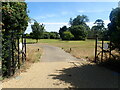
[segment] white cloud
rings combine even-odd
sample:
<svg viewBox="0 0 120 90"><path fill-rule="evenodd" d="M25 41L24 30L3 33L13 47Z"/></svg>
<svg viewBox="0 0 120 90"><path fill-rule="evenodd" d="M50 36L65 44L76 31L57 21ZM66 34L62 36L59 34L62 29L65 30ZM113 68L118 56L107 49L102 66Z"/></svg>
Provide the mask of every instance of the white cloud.
<svg viewBox="0 0 120 90"><path fill-rule="evenodd" d="M64 25L68 27L69 26L68 23L64 22L60 23L47 23L49 22L45 23L46 22L43 23L45 26L46 31L50 32L53 31L59 32L59 29L64 26Z"/></svg>
<svg viewBox="0 0 120 90"><path fill-rule="evenodd" d="M104 20L105 26L106 28L107 26L110 22L110 20Z"/></svg>
<svg viewBox="0 0 120 90"><path fill-rule="evenodd" d="M94 22L87 22L86 24L91 28L93 25L94 27Z"/></svg>
<svg viewBox="0 0 120 90"><path fill-rule="evenodd" d="M110 11L108 10L79 10L76 12L83 13L100 13Z"/></svg>
<svg viewBox="0 0 120 90"><path fill-rule="evenodd" d="M43 19L47 18L56 17L58 15L54 14L46 14L48 15L40 16L35 17L35 19Z"/></svg>

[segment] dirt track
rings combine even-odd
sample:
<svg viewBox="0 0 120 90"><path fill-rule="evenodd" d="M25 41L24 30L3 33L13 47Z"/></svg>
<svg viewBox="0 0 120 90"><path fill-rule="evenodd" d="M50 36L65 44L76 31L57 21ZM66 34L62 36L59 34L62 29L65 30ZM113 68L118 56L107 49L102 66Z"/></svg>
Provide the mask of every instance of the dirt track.
<svg viewBox="0 0 120 90"><path fill-rule="evenodd" d="M20 76L18 76L6 82L2 83L3 88L66 88L70 87L87 88L118 88L119 85L120 87L120 74L114 72L106 69L102 67L99 67L86 61L78 60L62 50L62 49L55 47L47 45L41 45L39 46L43 47L44 51L43 55L41 59L41 62L33 64L30 69L27 70L27 72L21 73ZM38 43L37 46L39 45Z"/></svg>

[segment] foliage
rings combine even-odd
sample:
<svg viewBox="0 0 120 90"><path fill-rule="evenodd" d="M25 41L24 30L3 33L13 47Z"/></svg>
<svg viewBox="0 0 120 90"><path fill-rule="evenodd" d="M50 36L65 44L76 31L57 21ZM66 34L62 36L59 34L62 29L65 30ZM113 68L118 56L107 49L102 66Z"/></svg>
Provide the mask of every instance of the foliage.
<svg viewBox="0 0 120 90"><path fill-rule="evenodd" d="M78 15L77 17L73 19L71 17L69 22L71 26L82 25L86 25L85 21L86 22L90 21L89 20L87 16L85 15L81 15L83 16Z"/></svg>
<svg viewBox="0 0 120 90"><path fill-rule="evenodd" d="M28 25L28 21L29 19L27 13L28 13L27 8L27 4L24 2L2 2L2 37L3 35L2 40L2 68L3 76L10 75L9 70L10 70L11 60L12 53L11 53L12 51L12 43L15 43L16 41L13 42L13 40L11 38L13 35L15 39L16 38L18 37L18 34L23 34L25 31ZM13 47L14 50L16 48L14 47Z"/></svg>
<svg viewBox="0 0 120 90"><path fill-rule="evenodd" d="M101 19L97 19L94 24L98 24L95 26L97 26L99 30L103 30L101 29L104 28L104 21Z"/></svg>
<svg viewBox="0 0 120 90"><path fill-rule="evenodd" d="M74 38L74 36L70 31L66 31L64 32L63 33L63 40L70 40Z"/></svg>
<svg viewBox="0 0 120 90"><path fill-rule="evenodd" d="M92 29L88 31L88 38L94 39L96 36L97 34L99 38L101 38L105 36L106 36L107 32L107 30L104 26L104 21L101 19L97 19L94 24L96 24L91 28Z"/></svg>
<svg viewBox="0 0 120 90"><path fill-rule="evenodd" d="M71 18L70 17L69 24L72 25L68 28L65 26L64 25L61 29L60 27L59 33L62 40L67 40L68 38L68 40L72 39L77 40L85 40L87 36L87 31L90 30L89 26L87 26L86 22L90 21L89 20L87 16L85 15L81 15L83 16L78 15L77 17L73 19ZM69 36L71 37L68 37Z"/></svg>
<svg viewBox="0 0 120 90"><path fill-rule="evenodd" d="M81 25L76 25L78 26L73 26L69 28L70 32L74 35L74 39L77 40L85 40L87 35L87 32L85 27Z"/></svg>
<svg viewBox="0 0 120 90"><path fill-rule="evenodd" d="M3 26L2 27L5 31L6 33L11 30L14 30L14 32L23 33L24 33L24 32L26 29L28 25L28 21L29 19L27 13L27 4L24 2L3 2L2 5L2 20Z"/></svg>
<svg viewBox="0 0 120 90"><path fill-rule="evenodd" d="M35 20L34 25L31 25L32 31L33 33L32 36L34 40L35 38L37 43L39 38L40 39L42 36L45 29L44 30L44 25L42 23L41 25L36 21Z"/></svg>
<svg viewBox="0 0 120 90"><path fill-rule="evenodd" d="M49 35L50 35L50 39L59 39L59 34L56 32L50 32Z"/></svg>
<svg viewBox="0 0 120 90"><path fill-rule="evenodd" d="M44 32L42 38L45 39L50 39L50 33L48 32Z"/></svg>
<svg viewBox="0 0 120 90"><path fill-rule="evenodd" d="M60 28L59 33L62 40L64 36L63 34L66 30L67 32L67 27L66 26L62 26L64 27Z"/></svg>
<svg viewBox="0 0 120 90"><path fill-rule="evenodd" d="M111 23L108 24L109 32L110 38L111 36L111 42L112 40L114 49L118 49L119 52L120 50L120 8L119 7L114 9L113 9L110 14L109 18L110 18Z"/></svg>

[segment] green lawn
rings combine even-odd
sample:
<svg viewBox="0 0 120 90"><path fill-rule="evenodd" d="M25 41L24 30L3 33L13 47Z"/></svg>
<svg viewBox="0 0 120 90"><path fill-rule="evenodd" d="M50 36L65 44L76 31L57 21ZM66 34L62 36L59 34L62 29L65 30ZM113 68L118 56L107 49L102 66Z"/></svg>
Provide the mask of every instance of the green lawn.
<svg viewBox="0 0 120 90"><path fill-rule="evenodd" d="M94 56L94 52L95 44L95 40L91 40L81 41L63 41L58 39L54 40L56 39L40 39L38 43L44 43L52 45L63 48L65 51L70 53L74 56L78 58L88 58L86 57L93 58ZM27 39L27 43L34 43L37 41L32 39ZM71 47L71 52L70 50Z"/></svg>

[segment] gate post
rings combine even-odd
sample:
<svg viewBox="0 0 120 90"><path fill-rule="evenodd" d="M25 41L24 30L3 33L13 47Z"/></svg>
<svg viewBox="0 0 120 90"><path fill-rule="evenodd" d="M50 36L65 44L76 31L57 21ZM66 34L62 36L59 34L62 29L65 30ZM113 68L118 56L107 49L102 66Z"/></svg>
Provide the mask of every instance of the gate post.
<svg viewBox="0 0 120 90"><path fill-rule="evenodd" d="M24 63L24 59L23 52L23 33L22 35L22 63Z"/></svg>
<svg viewBox="0 0 120 90"><path fill-rule="evenodd" d="M19 36L17 37L18 43L17 42L18 46L18 69L20 69L20 59L19 55L20 53L19 44L20 44L19 40Z"/></svg>
<svg viewBox="0 0 120 90"><path fill-rule="evenodd" d="M12 43L16 43L14 41L14 33L12 29L11 43L12 45L12 68L11 66L12 70L12 74L16 73L15 72L15 68L14 55L14 44Z"/></svg>
<svg viewBox="0 0 120 90"><path fill-rule="evenodd" d="M25 50L25 62L26 60L26 33L24 36L24 40Z"/></svg>
<svg viewBox="0 0 120 90"><path fill-rule="evenodd" d="M104 41L102 37L102 51L101 55L102 53L101 58L101 63L103 60L103 47Z"/></svg>
<svg viewBox="0 0 120 90"><path fill-rule="evenodd" d="M95 64L97 60L97 45L98 39L98 35L96 35L95 42L95 62L94 60Z"/></svg>
<svg viewBox="0 0 120 90"><path fill-rule="evenodd" d="M110 39L110 46L109 44L110 49L109 54L109 59L111 59L111 54L112 48L111 47L112 43Z"/></svg>

